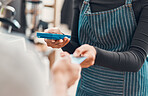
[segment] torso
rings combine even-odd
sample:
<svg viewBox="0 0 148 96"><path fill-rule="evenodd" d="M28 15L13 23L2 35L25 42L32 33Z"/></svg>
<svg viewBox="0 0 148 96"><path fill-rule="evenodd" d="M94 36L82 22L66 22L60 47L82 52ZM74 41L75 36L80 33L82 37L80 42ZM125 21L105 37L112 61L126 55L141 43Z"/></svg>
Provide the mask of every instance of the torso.
<svg viewBox="0 0 148 96"><path fill-rule="evenodd" d="M116 8L125 4L125 0L90 0L90 4L92 12L97 12L104 11ZM133 0L132 5L133 3L133 8L135 15L137 23L139 20L140 12L143 6L144 6L143 3L145 0ZM79 9L81 9L82 4L84 0L80 0L79 3L80 1L79 5Z"/></svg>
<svg viewBox="0 0 148 96"><path fill-rule="evenodd" d="M100 9L98 5L98 10L94 11L92 6L89 6L89 4L93 5L92 0L89 3L85 2L81 10L79 20L79 25L78 32L79 42L81 45L84 44L88 44L93 46L97 46L99 48L110 51L116 51L118 52L127 51L130 45L130 43L134 33L137 26L136 21L133 15L135 11L133 12L132 8L131 1L129 0L131 2L125 4L125 0L122 7L122 4L118 4L121 6L113 6L116 8L110 8L110 10L105 10L102 6ZM146 65L148 64L144 64L140 71L136 73L132 72L122 72L111 70L111 69L99 66L92 66L88 68L83 69L82 72L81 77L81 81L80 85L78 89L77 96L135 96L136 93L139 96L147 96L146 93L145 78L144 78L146 70ZM102 0L97 0L99 1L104 4ZM82 95L84 93L87 95ZM106 1L110 1L112 0L108 0ZM112 3L114 2L110 2L110 4ZM99 3L94 3L96 4L100 3L98 2Z"/></svg>

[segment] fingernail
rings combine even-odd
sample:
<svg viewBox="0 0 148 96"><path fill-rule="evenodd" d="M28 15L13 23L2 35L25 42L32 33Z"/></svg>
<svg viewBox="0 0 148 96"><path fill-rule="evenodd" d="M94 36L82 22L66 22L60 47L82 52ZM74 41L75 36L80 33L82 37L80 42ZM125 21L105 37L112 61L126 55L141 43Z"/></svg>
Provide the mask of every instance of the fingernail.
<svg viewBox="0 0 148 96"><path fill-rule="evenodd" d="M52 42L55 42L55 40L52 40Z"/></svg>
<svg viewBox="0 0 148 96"><path fill-rule="evenodd" d="M63 41L64 40L60 39L59 42L62 43Z"/></svg>

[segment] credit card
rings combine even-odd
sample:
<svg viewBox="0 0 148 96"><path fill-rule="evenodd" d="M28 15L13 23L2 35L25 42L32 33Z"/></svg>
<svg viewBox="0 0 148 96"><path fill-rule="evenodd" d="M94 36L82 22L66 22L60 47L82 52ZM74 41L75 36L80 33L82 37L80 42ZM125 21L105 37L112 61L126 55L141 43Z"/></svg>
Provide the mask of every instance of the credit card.
<svg viewBox="0 0 148 96"><path fill-rule="evenodd" d="M59 34L45 33L37 32L36 36L39 38L43 38L47 39L56 40L64 39L64 37L71 38L71 36L67 35Z"/></svg>
<svg viewBox="0 0 148 96"><path fill-rule="evenodd" d="M71 59L71 62L75 64L80 64L85 60L86 60L87 57L75 57L72 55L70 55Z"/></svg>

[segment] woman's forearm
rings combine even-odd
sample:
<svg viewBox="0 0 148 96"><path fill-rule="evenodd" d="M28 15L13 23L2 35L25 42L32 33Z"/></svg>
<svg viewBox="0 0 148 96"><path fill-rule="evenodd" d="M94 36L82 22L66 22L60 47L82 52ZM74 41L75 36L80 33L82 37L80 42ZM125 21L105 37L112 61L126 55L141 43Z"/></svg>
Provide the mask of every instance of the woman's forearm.
<svg viewBox="0 0 148 96"><path fill-rule="evenodd" d="M97 54L96 59L96 65L98 65L106 67L119 71L133 72L137 72L142 66L146 59L148 52L148 31L147 33L148 27L148 6L145 6L145 7L141 13L141 15L137 28L136 28L134 36L133 36L130 48L125 52L112 52L106 51L96 47Z"/></svg>
<svg viewBox="0 0 148 96"><path fill-rule="evenodd" d="M62 48L64 52L65 51L66 51L71 54L75 51L75 49L79 47L80 45L79 46L78 34L78 30L79 16L80 11L78 5L78 4L74 6L74 14L73 12L74 16L73 14L73 20L72 29L71 40L66 46ZM75 4L77 1L77 3L81 2L79 0L75 0Z"/></svg>
<svg viewBox="0 0 148 96"><path fill-rule="evenodd" d="M143 53L142 50L134 49L129 50L131 51L121 52L112 52L100 49L101 48L96 48L97 54L95 62L95 64L101 66L105 67L110 68L117 71L135 72L138 72L142 66L146 58L146 54L141 54Z"/></svg>

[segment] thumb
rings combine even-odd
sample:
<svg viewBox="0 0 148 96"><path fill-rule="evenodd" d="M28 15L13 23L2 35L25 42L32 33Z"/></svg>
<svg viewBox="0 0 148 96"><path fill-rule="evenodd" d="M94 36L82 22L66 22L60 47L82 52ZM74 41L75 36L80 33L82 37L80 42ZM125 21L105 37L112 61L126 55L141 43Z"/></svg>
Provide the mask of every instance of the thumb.
<svg viewBox="0 0 148 96"><path fill-rule="evenodd" d="M76 57L80 57L83 53L84 54L88 51L88 47L87 49L86 45L83 45L81 46L75 50L74 54L72 54Z"/></svg>
<svg viewBox="0 0 148 96"><path fill-rule="evenodd" d="M85 49L82 49L82 47L78 47L80 48L77 48L73 54L75 57L80 57L83 52L85 52Z"/></svg>
<svg viewBox="0 0 148 96"><path fill-rule="evenodd" d="M64 56L70 55L68 52L61 52L60 55L62 57L66 57Z"/></svg>
<svg viewBox="0 0 148 96"><path fill-rule="evenodd" d="M65 61L63 62L70 62L71 64L71 59L70 55L66 55L63 57L61 58Z"/></svg>

